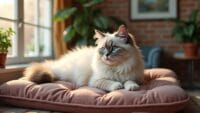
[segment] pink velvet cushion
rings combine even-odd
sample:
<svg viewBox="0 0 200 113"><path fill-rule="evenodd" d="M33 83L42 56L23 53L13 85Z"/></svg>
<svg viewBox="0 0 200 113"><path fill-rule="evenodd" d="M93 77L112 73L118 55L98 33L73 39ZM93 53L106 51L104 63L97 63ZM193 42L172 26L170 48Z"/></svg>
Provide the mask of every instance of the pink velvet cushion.
<svg viewBox="0 0 200 113"><path fill-rule="evenodd" d="M111 92L106 92L99 89L88 87L78 87L71 83L62 81L58 81L54 83L47 83L38 85L28 81L20 80L16 80L10 81L0 86L0 101L8 103L15 106L31 108L47 110L56 111L75 113L121 113L142 112L165 113L169 113L178 111L182 109L187 103L189 99L188 95L177 85L177 81L175 77L175 73L170 70L166 69L149 69L144 71L146 83L137 91L133 91L119 90Z"/></svg>

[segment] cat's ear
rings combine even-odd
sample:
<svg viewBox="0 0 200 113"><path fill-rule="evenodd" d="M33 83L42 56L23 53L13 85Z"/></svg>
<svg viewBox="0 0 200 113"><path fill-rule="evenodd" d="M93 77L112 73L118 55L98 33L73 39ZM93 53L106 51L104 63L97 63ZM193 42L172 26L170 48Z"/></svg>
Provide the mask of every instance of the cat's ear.
<svg viewBox="0 0 200 113"><path fill-rule="evenodd" d="M104 33L100 31L95 29L95 33L94 38L97 39L101 39L105 37L105 33Z"/></svg>
<svg viewBox="0 0 200 113"><path fill-rule="evenodd" d="M129 35L127 27L125 25L121 25L121 27L120 25L116 34L117 38L118 37L125 42L127 42L127 41L129 37L128 33Z"/></svg>
<svg viewBox="0 0 200 113"><path fill-rule="evenodd" d="M133 41L131 37L132 37L130 33L128 31L127 27L125 25L121 25L121 27L120 25L116 34L117 38L118 37L124 42L128 44L133 45Z"/></svg>
<svg viewBox="0 0 200 113"><path fill-rule="evenodd" d="M126 26L124 25L120 25L117 32L117 35L122 38L128 38L128 30Z"/></svg>

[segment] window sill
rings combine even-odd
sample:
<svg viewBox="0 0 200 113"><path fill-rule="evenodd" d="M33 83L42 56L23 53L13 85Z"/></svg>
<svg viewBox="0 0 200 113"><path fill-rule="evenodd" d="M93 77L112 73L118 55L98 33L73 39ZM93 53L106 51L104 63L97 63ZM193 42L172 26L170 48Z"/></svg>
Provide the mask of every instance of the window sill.
<svg viewBox="0 0 200 113"><path fill-rule="evenodd" d="M16 79L20 78L23 74L22 74L24 70L28 65L29 64L20 64L16 65L7 65L6 68L0 68L0 84L7 82L7 81Z"/></svg>
<svg viewBox="0 0 200 113"><path fill-rule="evenodd" d="M27 64L17 64L15 65L7 65L6 68L0 68L0 74L10 73L11 72L17 72L22 71L29 65Z"/></svg>

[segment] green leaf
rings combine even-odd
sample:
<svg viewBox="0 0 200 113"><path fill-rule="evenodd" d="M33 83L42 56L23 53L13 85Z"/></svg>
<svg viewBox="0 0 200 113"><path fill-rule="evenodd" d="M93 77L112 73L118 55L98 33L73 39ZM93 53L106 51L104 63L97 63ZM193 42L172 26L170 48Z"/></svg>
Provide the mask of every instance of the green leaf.
<svg viewBox="0 0 200 113"><path fill-rule="evenodd" d="M55 14L54 19L56 21L60 21L64 20L68 18L72 15L77 11L77 8L75 7L70 7L59 11Z"/></svg>
<svg viewBox="0 0 200 113"><path fill-rule="evenodd" d="M90 15L94 17L94 18L102 14L102 11L99 9L95 9L92 11L92 15Z"/></svg>
<svg viewBox="0 0 200 113"><path fill-rule="evenodd" d="M104 16L96 16L98 17L94 18L94 25L98 27L99 29L106 30L108 27L108 18Z"/></svg>
<svg viewBox="0 0 200 113"><path fill-rule="evenodd" d="M194 9L189 17L189 22L191 22L195 23L197 21L198 13L199 15L199 11L200 10L196 9L195 10Z"/></svg>
<svg viewBox="0 0 200 113"><path fill-rule="evenodd" d="M114 22L117 26L124 24L125 24L125 22L118 18L113 16L110 16L109 19Z"/></svg>
<svg viewBox="0 0 200 113"><path fill-rule="evenodd" d="M192 25L187 26L183 27L183 32L185 35L187 37L192 39L192 36L194 32L194 26Z"/></svg>
<svg viewBox="0 0 200 113"><path fill-rule="evenodd" d="M88 34L90 31L90 27L88 23L87 25L87 19L86 21L84 15L80 15L76 16L76 18L74 20L73 27L75 28L76 32L77 32L82 36L87 36L90 34Z"/></svg>
<svg viewBox="0 0 200 113"><path fill-rule="evenodd" d="M173 36L176 38L182 38L182 32L180 30L174 29L173 32Z"/></svg>
<svg viewBox="0 0 200 113"><path fill-rule="evenodd" d="M81 4L87 3L89 1L87 0L75 0Z"/></svg>
<svg viewBox="0 0 200 113"><path fill-rule="evenodd" d="M12 29L12 28L5 29L1 28L0 29L0 53L2 53L7 52L9 47L11 47L11 36L15 34L15 33Z"/></svg>
<svg viewBox="0 0 200 113"><path fill-rule="evenodd" d="M200 29L200 22L197 22L196 25L196 27L199 31Z"/></svg>
<svg viewBox="0 0 200 113"><path fill-rule="evenodd" d="M188 34L191 38L192 36L195 31L195 26L194 25L190 25L189 27L188 25Z"/></svg>
<svg viewBox="0 0 200 113"><path fill-rule="evenodd" d="M64 39L67 43L68 42L72 40L72 38L75 38L73 37L77 34L76 33L75 29L71 26L69 26L64 32Z"/></svg>
<svg viewBox="0 0 200 113"><path fill-rule="evenodd" d="M87 37L81 37L77 40L76 45L79 46L87 45Z"/></svg>
<svg viewBox="0 0 200 113"><path fill-rule="evenodd" d="M103 2L105 0L93 0L89 1L89 2L84 4L83 6L86 7L91 7L95 5Z"/></svg>

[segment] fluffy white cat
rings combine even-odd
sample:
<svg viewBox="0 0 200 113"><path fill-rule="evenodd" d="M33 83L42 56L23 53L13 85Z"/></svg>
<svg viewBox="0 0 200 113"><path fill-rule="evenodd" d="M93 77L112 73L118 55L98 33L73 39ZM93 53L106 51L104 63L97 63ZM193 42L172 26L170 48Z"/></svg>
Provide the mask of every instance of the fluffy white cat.
<svg viewBox="0 0 200 113"><path fill-rule="evenodd" d="M24 78L31 81L37 83L52 82L58 80L69 81L75 83L80 86L88 85L89 86L99 88L108 91L118 90L123 88L130 91L138 89L139 87L138 83L143 82L143 77L144 65L141 53L137 46L133 37L127 30L126 26L121 25L118 30L118 31L112 34L108 33L104 33L100 31L95 30L95 34L94 38L98 38L96 42L97 46L95 47L86 47L78 48L70 52L61 58L53 61L46 61L42 63L34 63L29 67L27 67L24 73Z"/></svg>

